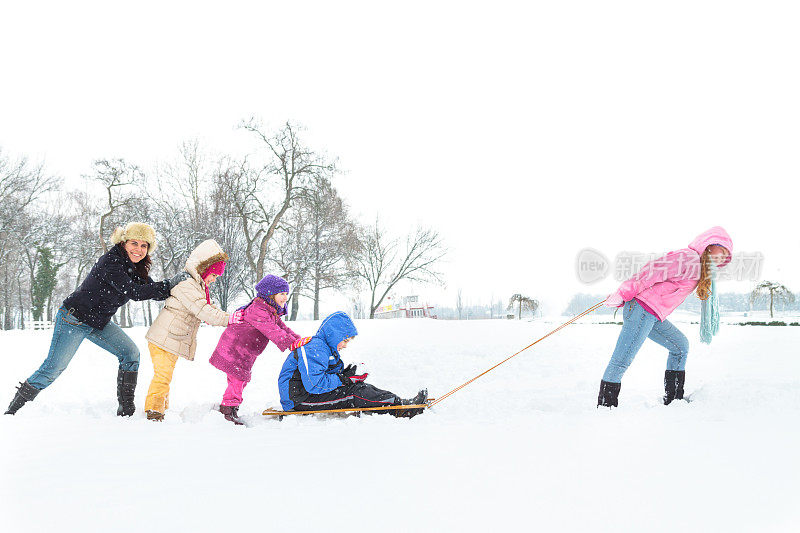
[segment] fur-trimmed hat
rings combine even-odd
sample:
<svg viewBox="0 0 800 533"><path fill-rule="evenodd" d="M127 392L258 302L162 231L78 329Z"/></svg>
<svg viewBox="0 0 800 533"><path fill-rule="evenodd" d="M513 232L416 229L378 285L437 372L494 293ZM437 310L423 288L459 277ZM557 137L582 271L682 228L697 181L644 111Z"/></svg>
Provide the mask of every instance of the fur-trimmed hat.
<svg viewBox="0 0 800 533"><path fill-rule="evenodd" d="M157 246L154 229L148 224L140 222L130 222L125 228L117 227L111 236L111 243L115 245L121 242L133 239L145 241L149 244L147 255L149 255L155 250Z"/></svg>

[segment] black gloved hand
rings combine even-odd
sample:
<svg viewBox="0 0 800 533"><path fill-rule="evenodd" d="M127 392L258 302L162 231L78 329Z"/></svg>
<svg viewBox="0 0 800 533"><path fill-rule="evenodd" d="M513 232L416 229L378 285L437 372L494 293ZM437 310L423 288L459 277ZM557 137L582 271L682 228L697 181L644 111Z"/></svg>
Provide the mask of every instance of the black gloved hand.
<svg viewBox="0 0 800 533"><path fill-rule="evenodd" d="M170 292L176 285L185 280L190 278L192 276L188 273L184 271L177 274L168 280L167 281Z"/></svg>
<svg viewBox="0 0 800 533"><path fill-rule="evenodd" d="M351 377L346 376L343 374L337 374L337 376L340 380L343 386L347 386L352 385L353 381L349 378Z"/></svg>
<svg viewBox="0 0 800 533"><path fill-rule="evenodd" d="M350 364L346 366L342 372L342 376L343 375L347 377L351 377L355 375L356 373L357 365Z"/></svg>

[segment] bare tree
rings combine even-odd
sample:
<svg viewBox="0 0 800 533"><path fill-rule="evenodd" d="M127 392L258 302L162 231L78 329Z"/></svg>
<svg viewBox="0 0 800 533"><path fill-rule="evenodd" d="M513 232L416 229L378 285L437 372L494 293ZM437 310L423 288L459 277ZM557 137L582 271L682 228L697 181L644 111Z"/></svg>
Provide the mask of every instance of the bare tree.
<svg viewBox="0 0 800 533"><path fill-rule="evenodd" d="M144 180L144 176L139 167L122 159L115 160L95 160L94 165L94 175L87 178L100 183L105 190L104 195L106 199L105 211L101 213L99 223L99 238L104 252L108 250L106 240L111 233L108 229L115 217L121 211L132 211L141 198L141 191Z"/></svg>
<svg viewBox="0 0 800 533"><path fill-rule="evenodd" d="M168 187L173 193L174 198L181 202L184 211L188 212L195 227L201 227L207 223L206 190L209 184L209 174L207 166L207 158L201 149L198 140L191 140L182 143L179 148L180 160L178 164L166 166L165 175L169 180L159 182L159 192L162 197L165 191L163 187Z"/></svg>
<svg viewBox="0 0 800 533"><path fill-rule="evenodd" d="M32 164L25 158L14 161L4 155L0 147L0 239L4 238L2 234L12 228L15 217L20 213L24 211L35 201L50 192L57 190L60 186L60 179L46 173L43 164Z"/></svg>
<svg viewBox="0 0 800 533"><path fill-rule="evenodd" d="M46 173L43 164L31 164L25 157L14 161L0 150L0 316L0 327L7 329L14 327L15 318L20 327L24 327L24 317L29 307L29 287L25 287L24 264L27 250L23 236L30 233L31 211L37 201L60 187L60 179Z"/></svg>
<svg viewBox="0 0 800 533"><path fill-rule="evenodd" d="M456 306L457 312L458 320L461 320L462 318L463 303L462 298L462 289L459 288L457 294Z"/></svg>
<svg viewBox="0 0 800 533"><path fill-rule="evenodd" d="M260 170L250 169L244 161L235 172L230 174L236 208L243 223L243 230L247 244L247 258L258 279L264 276L269 243L278 228L282 218L295 201L306 194L309 186L315 178L332 175L336 170L335 162L330 161L323 155L315 152L305 146L299 136L300 129L289 122L272 135L267 134L254 118L241 124L242 128L252 133L263 144L266 162ZM273 196L276 201L268 201Z"/></svg>
<svg viewBox="0 0 800 533"><path fill-rule="evenodd" d="M214 237L229 256L224 275L212 286L212 293L218 298L222 309L227 310L230 302L243 292L251 291L254 284L252 271L246 258L247 245L242 228L242 221L237 215L233 200L234 194L227 186L219 170L215 172L210 199L210 215L211 225L208 234Z"/></svg>
<svg viewBox="0 0 800 533"><path fill-rule="evenodd" d="M311 237L311 230L310 217L299 206L289 210L275 235L269 256L271 261L279 271L280 275L286 279L291 288L290 307L288 320L296 320L299 310L299 299L300 295L309 296L309 282L311 265L309 241Z"/></svg>
<svg viewBox="0 0 800 533"><path fill-rule="evenodd" d="M154 172L146 178L147 184L145 188L148 204L151 210L151 219L157 229L162 229L159 233L159 244L158 263L164 275L169 275L182 269L191 251L201 242L214 236L213 232L215 223L213 211L216 172L207 161L207 157L201 150L198 141L188 141L179 146L179 157L177 161L157 166Z"/></svg>
<svg viewBox="0 0 800 533"><path fill-rule="evenodd" d="M786 287L778 282L768 281L763 281L757 285L751 293L750 298L751 305L759 298L769 294L770 304L770 318L773 318L773 305L774 301L791 304L795 302L794 294Z"/></svg>
<svg viewBox="0 0 800 533"><path fill-rule="evenodd" d="M93 197L84 191L72 191L67 194L65 201L68 211L72 213L67 224L67 231L77 245L70 248L69 255L71 262L71 271L74 275L71 285L72 290L76 290L98 258L103 252L103 243L96 238L98 221L100 216L97 199Z"/></svg>
<svg viewBox="0 0 800 533"><path fill-rule="evenodd" d="M308 260L312 286L313 312L313 319L318 321L321 291L328 289L341 289L354 280L351 268L353 258L358 250L357 226L349 217L348 209L336 190L328 180L323 178L316 181L314 189L301 202L309 222L310 231Z"/></svg>
<svg viewBox="0 0 800 533"><path fill-rule="evenodd" d="M33 295L37 290L42 291L42 283L36 283L35 279L40 266L43 251L48 254L48 268L52 268L56 274L69 260L70 247L64 238L64 228L68 226L68 220L66 216L60 213L59 208L65 203L60 200L53 202L53 207L48 211L34 207L30 207L30 214L24 212L18 215L20 223L14 233L16 239L19 244L23 266L27 271L28 291L27 300L35 307L36 300L40 304L49 302L50 298L55 287L45 283L48 289L37 298ZM36 310L34 320L40 320L42 313ZM50 318L49 309L46 309L48 321Z"/></svg>
<svg viewBox="0 0 800 533"><path fill-rule="evenodd" d="M2 256L0 262L0 313L2 317L0 327L5 330L15 328L15 317L17 322L24 325L24 310L29 307L23 296L29 294L23 284L24 279L20 246L16 240L6 239L2 244ZM19 312L15 314L15 306Z"/></svg>
<svg viewBox="0 0 800 533"><path fill-rule="evenodd" d="M152 219L158 228L164 228L160 235L158 263L166 276L182 269L192 250L201 242L210 238L214 238L229 255L225 275L211 286L211 293L219 302L221 309L227 309L231 300L253 283L246 257L246 248L241 217L237 208L242 173L248 172L246 161L240 162L223 157L215 159L202 149L197 141L189 141L181 144L179 148L180 157L174 162L162 165L147 180L153 184L147 187L148 202L152 210Z"/></svg>
<svg viewBox="0 0 800 533"><path fill-rule="evenodd" d="M405 238L405 248L400 252L398 241L389 237L381 227L378 219L373 226L362 231L359 250L354 259L355 275L366 284L370 292L370 319L374 318L375 311L395 285L403 280L422 282L432 282L441 283L441 274L434 270L436 264L445 256L447 251L437 232L431 229L420 228Z"/></svg>
<svg viewBox="0 0 800 533"><path fill-rule="evenodd" d="M515 303L518 308L518 319L521 319L521 317L523 310L530 311L533 315L539 307L539 301L533 298L517 293L510 298L507 310L513 310Z"/></svg>
<svg viewBox="0 0 800 533"><path fill-rule="evenodd" d="M275 246L271 247L270 259L279 269L292 287L290 320L296 319L299 307L299 295L308 296L313 302L313 319L319 319L322 290L343 289L354 281L351 265L352 259L358 248L357 225L350 219L348 208L326 177L318 177L307 194L299 198L293 207L285 215L274 240Z"/></svg>

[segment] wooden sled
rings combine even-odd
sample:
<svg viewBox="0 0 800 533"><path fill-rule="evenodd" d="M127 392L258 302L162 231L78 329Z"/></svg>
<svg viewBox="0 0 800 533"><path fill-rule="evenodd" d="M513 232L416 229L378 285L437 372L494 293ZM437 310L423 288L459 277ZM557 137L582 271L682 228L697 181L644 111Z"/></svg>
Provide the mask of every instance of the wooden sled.
<svg viewBox="0 0 800 533"><path fill-rule="evenodd" d="M377 407L357 408L347 408L323 410L287 411L272 409L265 409L261 414L265 416L278 416L316 414L354 413L377 411L395 410L418 409L420 408L425 409L429 407L429 403L436 399L430 397L425 404L399 405L394 405Z"/></svg>

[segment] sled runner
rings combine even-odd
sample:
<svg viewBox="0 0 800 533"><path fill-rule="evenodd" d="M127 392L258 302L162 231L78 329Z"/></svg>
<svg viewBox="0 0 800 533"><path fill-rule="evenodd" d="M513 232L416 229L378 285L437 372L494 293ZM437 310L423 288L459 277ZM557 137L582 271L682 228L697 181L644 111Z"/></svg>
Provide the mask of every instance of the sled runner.
<svg viewBox="0 0 800 533"><path fill-rule="evenodd" d="M422 404L402 405L394 405L377 407L357 408L346 408L325 410L287 411L272 409L265 409L261 414L265 416L277 416L281 417L287 415L323 414L346 413L356 413L374 411L397 410L428 408L430 403L436 398L429 398L426 403Z"/></svg>

